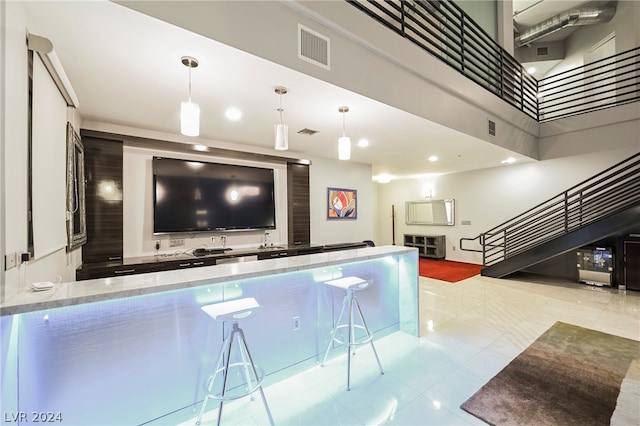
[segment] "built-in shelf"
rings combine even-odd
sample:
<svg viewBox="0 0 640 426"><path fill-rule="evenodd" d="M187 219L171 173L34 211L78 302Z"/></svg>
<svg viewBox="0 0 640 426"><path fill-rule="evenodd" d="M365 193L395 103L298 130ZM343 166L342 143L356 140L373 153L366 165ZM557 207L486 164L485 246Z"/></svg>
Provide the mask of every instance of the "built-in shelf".
<svg viewBox="0 0 640 426"><path fill-rule="evenodd" d="M177 259L172 256L151 256L128 258L106 262L85 264L76 270L76 281L119 276L180 269L185 269L234 262L242 262L246 260L262 260L319 253L341 250L364 248L368 245L362 241L361 242L347 243L323 245L292 245L275 248L261 249L237 249L200 257L186 254Z"/></svg>
<svg viewBox="0 0 640 426"><path fill-rule="evenodd" d="M420 257L424 257L442 259L446 258L446 239L445 235L426 235L404 234L404 246L413 247L418 248Z"/></svg>

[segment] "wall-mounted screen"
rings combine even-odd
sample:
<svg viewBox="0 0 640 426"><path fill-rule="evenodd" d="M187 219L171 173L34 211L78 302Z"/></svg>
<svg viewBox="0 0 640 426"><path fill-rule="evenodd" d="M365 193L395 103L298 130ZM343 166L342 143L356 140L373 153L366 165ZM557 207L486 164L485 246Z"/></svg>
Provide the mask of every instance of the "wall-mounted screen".
<svg viewBox="0 0 640 426"><path fill-rule="evenodd" d="M275 208L274 175L273 169L155 157L153 162L154 216L154 234L205 231L268 229L275 229Z"/></svg>

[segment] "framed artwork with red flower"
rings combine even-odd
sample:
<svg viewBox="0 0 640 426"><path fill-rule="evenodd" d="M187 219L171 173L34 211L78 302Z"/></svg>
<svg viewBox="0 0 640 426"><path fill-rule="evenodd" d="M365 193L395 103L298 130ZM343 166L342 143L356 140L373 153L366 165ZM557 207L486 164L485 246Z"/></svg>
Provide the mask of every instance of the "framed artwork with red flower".
<svg viewBox="0 0 640 426"><path fill-rule="evenodd" d="M329 187L327 190L327 219L357 219L357 190L340 188L333 188Z"/></svg>

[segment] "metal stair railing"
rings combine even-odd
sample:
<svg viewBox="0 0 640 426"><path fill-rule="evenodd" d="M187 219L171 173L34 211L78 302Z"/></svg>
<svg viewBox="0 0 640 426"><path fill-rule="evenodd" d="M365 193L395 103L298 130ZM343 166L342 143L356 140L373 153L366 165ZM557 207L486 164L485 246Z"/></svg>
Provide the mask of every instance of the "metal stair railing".
<svg viewBox="0 0 640 426"><path fill-rule="evenodd" d="M522 65L505 50L454 2L449 0L345 0L351 5L394 32L413 43L536 121L545 122L624 104L640 101L640 47L635 47L615 55L538 80L528 74Z"/></svg>
<svg viewBox="0 0 640 426"><path fill-rule="evenodd" d="M484 266L490 266L592 223L600 219L640 204L640 152L622 161L511 219L474 238L460 238L460 250L482 252ZM463 248L463 241L476 241L483 249Z"/></svg>

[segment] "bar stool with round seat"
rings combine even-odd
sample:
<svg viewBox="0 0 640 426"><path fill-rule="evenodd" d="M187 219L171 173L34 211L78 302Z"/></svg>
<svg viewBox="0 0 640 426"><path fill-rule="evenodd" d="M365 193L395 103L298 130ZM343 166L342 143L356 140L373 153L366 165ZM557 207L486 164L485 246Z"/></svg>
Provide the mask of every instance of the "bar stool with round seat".
<svg viewBox="0 0 640 426"><path fill-rule="evenodd" d="M371 282L358 277L346 277L338 279L326 281L325 284L342 289L346 291L341 310L334 328L331 333L331 338L329 341L321 366L325 363L333 342L345 345L347 350L347 391L350 391L350 373L352 349L355 356L355 346L370 343L372 349L382 376L384 373L381 363L373 342L373 336L367 325L357 298L355 293L366 289L371 285ZM343 338L337 334L345 328L349 337ZM346 311L348 315L347 323L341 324L341 322ZM364 331L364 336L360 336L356 337L356 330ZM354 317L356 313L360 319L360 324L356 324Z"/></svg>
<svg viewBox="0 0 640 426"><path fill-rule="evenodd" d="M238 325L239 321L249 316L261 307L254 298L244 298L203 306L201 309L215 320L222 323L231 322L233 327L227 332L216 362L214 373L209 378L205 386L205 398L196 421L196 425L200 425L203 416L209 399L219 400L217 424L220 425L222 414L223 402L235 400L252 394L259 391L271 425L274 424L272 416L262 388L262 383L264 379L264 371L254 363L247 345L243 330Z"/></svg>

